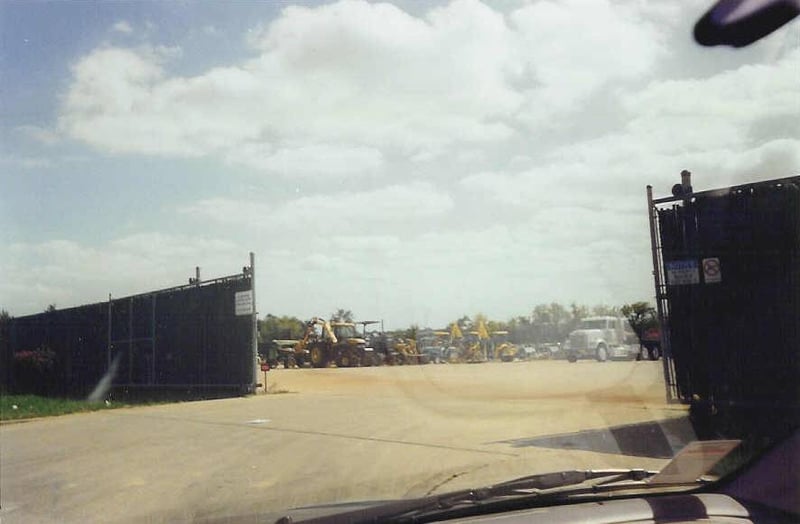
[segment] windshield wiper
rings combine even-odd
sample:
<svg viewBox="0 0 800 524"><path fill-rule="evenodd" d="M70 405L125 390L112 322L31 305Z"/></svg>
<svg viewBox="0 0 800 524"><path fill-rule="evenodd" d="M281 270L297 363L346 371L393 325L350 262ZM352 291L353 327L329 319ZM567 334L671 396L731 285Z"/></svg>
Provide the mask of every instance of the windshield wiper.
<svg viewBox="0 0 800 524"><path fill-rule="evenodd" d="M612 485L617 486L624 482L624 486L630 489L634 482L636 487L645 486L644 481L657 473L641 469L621 470L572 470L555 473L528 476L477 489L466 490L443 495L436 497L436 505L432 507L422 508L392 517L391 520L401 522L409 521L414 522L425 521L427 517L443 518L448 515L454 517L498 510L506 511L526 507L533 501L541 502L562 499L583 494L595 494L605 490Z"/></svg>
<svg viewBox="0 0 800 524"><path fill-rule="evenodd" d="M583 495L595 495L623 490L648 489L651 485L646 481L658 472L639 469L608 469L604 470L576 470L528 476L481 488L463 490L415 499L396 501L347 512L301 521L306 522L400 522L424 522L446 518L454 518L499 511L510 511ZM300 522L286 516L278 523ZM691 483L695 486L703 481Z"/></svg>

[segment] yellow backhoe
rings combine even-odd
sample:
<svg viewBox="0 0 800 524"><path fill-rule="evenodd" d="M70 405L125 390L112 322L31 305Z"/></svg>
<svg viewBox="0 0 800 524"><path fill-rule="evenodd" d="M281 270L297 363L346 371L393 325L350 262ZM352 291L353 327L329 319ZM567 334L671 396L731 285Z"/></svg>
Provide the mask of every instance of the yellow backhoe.
<svg viewBox="0 0 800 524"><path fill-rule="evenodd" d="M302 367L306 364L319 368L334 364L338 367L356 367L361 365L365 354L365 340L359 337L354 323L344 322L330 322L319 317L314 317L306 323L306 332L301 340L275 340L281 351L291 353L287 360L292 359L297 366Z"/></svg>
<svg viewBox="0 0 800 524"><path fill-rule="evenodd" d="M509 332L502 330L500 331L495 331L491 333L492 341L494 345L494 359L504 362L512 362L517 357L519 350L517 346L508 341Z"/></svg>

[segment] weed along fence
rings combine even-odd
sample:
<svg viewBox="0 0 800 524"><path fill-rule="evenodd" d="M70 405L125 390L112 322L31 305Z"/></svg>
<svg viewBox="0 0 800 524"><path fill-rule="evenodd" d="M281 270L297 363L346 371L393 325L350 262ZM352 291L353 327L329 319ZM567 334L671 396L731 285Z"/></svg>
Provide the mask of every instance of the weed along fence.
<svg viewBox="0 0 800 524"><path fill-rule="evenodd" d="M88 396L122 398L202 398L239 395L254 391L256 379L255 366L256 352L254 274L251 254L251 265L238 274L205 281L195 278L185 285L119 298L110 297L110 301L11 319L7 326L4 353L11 364L4 377L6 389L13 392L84 398Z"/></svg>

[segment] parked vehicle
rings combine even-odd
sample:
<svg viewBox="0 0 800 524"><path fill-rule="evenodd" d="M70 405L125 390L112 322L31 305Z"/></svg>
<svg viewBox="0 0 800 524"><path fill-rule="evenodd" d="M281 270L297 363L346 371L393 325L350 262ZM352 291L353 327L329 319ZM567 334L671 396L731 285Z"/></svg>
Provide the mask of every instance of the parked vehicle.
<svg viewBox="0 0 800 524"><path fill-rule="evenodd" d="M382 365L386 360L387 349L385 336L383 332L382 321L372 320L374 321L363 321L355 322L356 326L361 326L361 338L365 340L364 354L360 365L369 367ZM369 334L367 332L367 327L376 324L381 324L381 332L376 331Z"/></svg>
<svg viewBox="0 0 800 524"><path fill-rule="evenodd" d="M593 358L600 362L610 359L635 359L638 353L638 348L630 343L636 337L629 324L628 320L622 317L604 316L583 318L576 330L571 332L567 341L566 353L568 361L574 363L580 358Z"/></svg>
<svg viewBox="0 0 800 524"><path fill-rule="evenodd" d="M430 363L443 363L447 361L448 355L448 347L450 339L450 331L427 331L417 335L417 344L420 354L424 356Z"/></svg>
<svg viewBox="0 0 800 524"><path fill-rule="evenodd" d="M522 344L519 349L519 357L524 360L532 360L540 358L541 353L537 351L536 347L531 344Z"/></svg>
<svg viewBox="0 0 800 524"><path fill-rule="evenodd" d="M331 364L335 363L337 367L356 367L361 366L367 352L365 339L359 337L354 323L344 322L330 322L321 318L316 317L306 322L306 331L303 338L299 340L278 340L274 341L286 353L284 362L286 367L291 367L292 361L299 367L309 364L313 367L325 367Z"/></svg>
<svg viewBox="0 0 800 524"><path fill-rule="evenodd" d="M661 333L659 328L650 328L645 331L640 338L640 358L648 358L649 360L656 361L662 356L661 343Z"/></svg>
<svg viewBox="0 0 800 524"><path fill-rule="evenodd" d="M538 354L538 358L543 359L565 359L565 354L563 345L559 343L543 343L538 345L537 345L536 349Z"/></svg>

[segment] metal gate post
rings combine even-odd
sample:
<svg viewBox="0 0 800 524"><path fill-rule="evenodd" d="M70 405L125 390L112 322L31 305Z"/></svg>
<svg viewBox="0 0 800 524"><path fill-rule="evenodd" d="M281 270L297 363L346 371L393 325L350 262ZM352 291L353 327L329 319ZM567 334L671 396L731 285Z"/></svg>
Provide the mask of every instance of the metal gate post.
<svg viewBox="0 0 800 524"><path fill-rule="evenodd" d="M152 300L151 330L152 343L151 344L151 361L150 380L150 384L156 384L156 366L155 362L156 358L156 295L154 292L151 296Z"/></svg>
<svg viewBox="0 0 800 524"><path fill-rule="evenodd" d="M252 373L252 386L251 384L252 393L255 393L258 381L258 371L257 367L258 359L257 314L256 301L256 297L254 253L250 251L250 272L251 284L252 306L252 328L251 337L252 357L251 361Z"/></svg>
<svg viewBox="0 0 800 524"><path fill-rule="evenodd" d="M677 387L675 379L674 368L672 364L672 354L669 336L669 323L666 299L666 284L663 279L662 264L660 253L660 241L657 222L657 210L654 203L652 185L646 185L652 259L656 306L660 328L660 340L666 400L669 404L678 401Z"/></svg>
<svg viewBox="0 0 800 524"><path fill-rule="evenodd" d="M107 337L107 369L110 369L112 360L111 356L112 346L112 296L110 292L109 294L108 306L107 310L108 314Z"/></svg>

